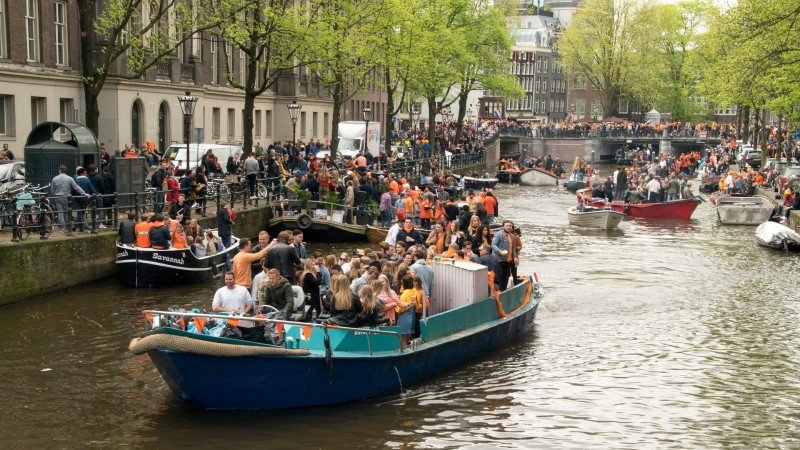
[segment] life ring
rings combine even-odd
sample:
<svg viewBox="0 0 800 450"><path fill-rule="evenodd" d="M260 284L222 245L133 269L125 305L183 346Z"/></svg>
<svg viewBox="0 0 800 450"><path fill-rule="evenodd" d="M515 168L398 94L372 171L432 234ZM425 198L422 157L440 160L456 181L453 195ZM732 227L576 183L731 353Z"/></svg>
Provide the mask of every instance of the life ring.
<svg viewBox="0 0 800 450"><path fill-rule="evenodd" d="M303 230L307 229L312 225L313 221L312 217L307 214L302 214L297 217L297 218L296 222L299 228Z"/></svg>

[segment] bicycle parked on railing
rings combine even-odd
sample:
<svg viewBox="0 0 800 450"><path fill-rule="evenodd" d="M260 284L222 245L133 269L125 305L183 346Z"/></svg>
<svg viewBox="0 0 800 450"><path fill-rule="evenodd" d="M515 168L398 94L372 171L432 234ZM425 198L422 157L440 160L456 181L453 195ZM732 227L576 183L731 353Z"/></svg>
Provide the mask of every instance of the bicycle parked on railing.
<svg viewBox="0 0 800 450"><path fill-rule="evenodd" d="M45 191L50 185L41 188L37 187L33 188L28 193L27 186L16 197L17 221L18 235L21 240L27 239L31 232L37 232L48 234L52 232L55 218L54 211Z"/></svg>

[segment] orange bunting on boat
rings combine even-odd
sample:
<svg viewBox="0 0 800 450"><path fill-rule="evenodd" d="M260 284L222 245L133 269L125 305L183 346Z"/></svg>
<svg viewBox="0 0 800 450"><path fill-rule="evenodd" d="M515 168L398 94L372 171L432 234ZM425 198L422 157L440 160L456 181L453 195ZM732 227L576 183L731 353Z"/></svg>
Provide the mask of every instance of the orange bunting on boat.
<svg viewBox="0 0 800 450"><path fill-rule="evenodd" d="M194 321L196 331L198 334L202 334L202 331L205 326L206 320L205 318L196 317L193 319Z"/></svg>

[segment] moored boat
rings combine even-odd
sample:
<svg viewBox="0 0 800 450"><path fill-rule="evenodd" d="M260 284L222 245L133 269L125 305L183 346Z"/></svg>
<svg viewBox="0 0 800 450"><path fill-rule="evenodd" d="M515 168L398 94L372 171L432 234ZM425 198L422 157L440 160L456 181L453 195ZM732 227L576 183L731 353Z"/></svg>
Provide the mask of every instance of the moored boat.
<svg viewBox="0 0 800 450"><path fill-rule="evenodd" d="M577 192L579 201L585 201L588 206L599 207L604 207L608 205L613 209L625 213L628 217L639 218L677 220L690 220L694 211L702 201L700 198L696 198L650 203L628 203L621 201L615 200L607 204L604 199L598 199L588 198L583 195L590 189L584 189Z"/></svg>
<svg viewBox="0 0 800 450"><path fill-rule="evenodd" d="M493 349L501 348L533 328L536 310L545 292L534 280L527 280L498 295L470 298L436 299L436 312L420 321L420 337L403 348L398 327L350 328L258 318L256 322L275 324L287 339L284 345L261 344L195 333L167 326L146 331L142 337L131 342L129 350L136 354L146 353L176 396L199 408L215 410L255 410L313 406L340 403L396 393L437 373L455 366ZM232 319L224 316L163 311L146 311L145 315L163 324L165 316L192 320L196 330L197 318L223 320ZM475 264L458 262L455 267L433 268L471 272L476 283L480 279L486 294L486 267ZM467 293L462 276L436 278L438 283L450 283L451 296ZM231 392L230 386L246 388L247 395ZM295 385L298 389L284 389Z"/></svg>
<svg viewBox="0 0 800 450"><path fill-rule="evenodd" d="M460 179L464 181L463 182L464 188L471 189L494 188L498 182L498 179L493 177L478 177L464 176Z"/></svg>
<svg viewBox="0 0 800 450"><path fill-rule="evenodd" d="M756 227L755 235L757 243L763 246L790 251L800 251L800 235L790 228L775 222L765 222Z"/></svg>
<svg viewBox="0 0 800 450"><path fill-rule="evenodd" d="M520 184L527 186L551 186L558 185L559 178L554 174L546 170L536 167L538 168L530 168L523 170L520 174Z"/></svg>
<svg viewBox="0 0 800 450"><path fill-rule="evenodd" d="M350 216L351 223L344 223L347 213L341 206L319 202L313 202L314 209L310 209L306 212L302 212L298 207L285 206L282 210L277 210L280 214L268 220L267 229L271 235L277 235L280 231L298 229L303 231L304 238L311 242L346 242L363 241L367 236L367 228L374 220L374 212L364 209L352 209Z"/></svg>
<svg viewBox="0 0 800 450"><path fill-rule="evenodd" d="M625 214L610 208L599 208L588 206L575 206L568 209L568 217L570 225L591 228L609 229L616 228L625 216Z"/></svg>
<svg viewBox="0 0 800 450"><path fill-rule="evenodd" d="M496 177L500 183L519 184L520 182L520 177L521 171L517 170L499 170L496 175Z"/></svg>
<svg viewBox="0 0 800 450"><path fill-rule="evenodd" d="M190 248L182 249L159 249L139 247L117 243L116 263L126 284L139 288L146 288L188 284L208 281L224 273L227 258L233 258L238 252L238 239L233 236L231 246L213 256L197 257ZM212 230L215 235L217 230Z"/></svg>
<svg viewBox="0 0 800 450"><path fill-rule="evenodd" d="M746 225L757 225L766 222L771 217L775 207L771 200L762 196L747 197L731 196L723 196L715 198L716 210L721 224Z"/></svg>

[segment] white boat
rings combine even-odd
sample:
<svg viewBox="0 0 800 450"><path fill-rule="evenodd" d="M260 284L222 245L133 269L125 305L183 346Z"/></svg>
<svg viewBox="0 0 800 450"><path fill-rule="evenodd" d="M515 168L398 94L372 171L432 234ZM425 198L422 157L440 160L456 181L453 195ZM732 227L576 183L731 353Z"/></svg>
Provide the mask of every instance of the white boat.
<svg viewBox="0 0 800 450"><path fill-rule="evenodd" d="M796 251L800 250L800 234L785 226L775 222L765 222L758 226L755 232L757 243L763 246L779 249Z"/></svg>
<svg viewBox="0 0 800 450"><path fill-rule="evenodd" d="M718 218L722 224L745 225L757 225L768 221L772 214L775 206L771 200L763 196L745 197L723 196L715 199Z"/></svg>
<svg viewBox="0 0 800 450"><path fill-rule="evenodd" d="M520 184L527 186L551 186L558 185L559 178L549 171L539 168L529 168L524 170L520 174Z"/></svg>
<svg viewBox="0 0 800 450"><path fill-rule="evenodd" d="M624 213L608 208L597 208L589 206L574 206L568 210L568 216L570 225L582 227L608 229L616 228L625 215Z"/></svg>

